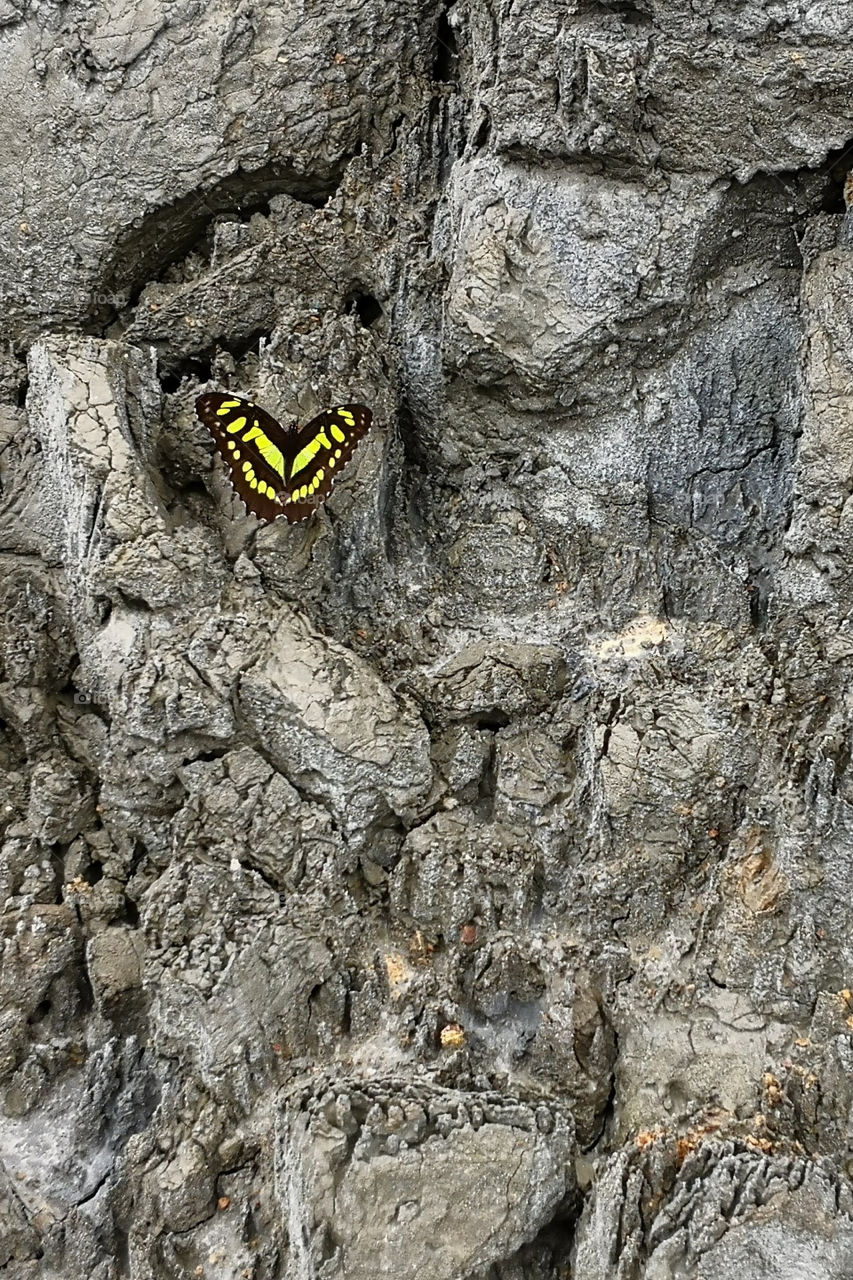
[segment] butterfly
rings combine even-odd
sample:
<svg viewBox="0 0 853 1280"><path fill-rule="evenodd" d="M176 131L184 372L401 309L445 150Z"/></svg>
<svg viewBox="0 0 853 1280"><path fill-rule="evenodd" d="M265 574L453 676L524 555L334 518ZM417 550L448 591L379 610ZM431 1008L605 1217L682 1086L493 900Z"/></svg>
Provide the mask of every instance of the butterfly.
<svg viewBox="0 0 853 1280"><path fill-rule="evenodd" d="M291 524L306 520L326 498L372 421L372 411L360 404L347 404L321 413L301 429L295 423L287 428L251 401L229 393L205 393L196 400L196 414L210 431L219 452L229 469L231 483L249 511L266 524L283 514Z"/></svg>

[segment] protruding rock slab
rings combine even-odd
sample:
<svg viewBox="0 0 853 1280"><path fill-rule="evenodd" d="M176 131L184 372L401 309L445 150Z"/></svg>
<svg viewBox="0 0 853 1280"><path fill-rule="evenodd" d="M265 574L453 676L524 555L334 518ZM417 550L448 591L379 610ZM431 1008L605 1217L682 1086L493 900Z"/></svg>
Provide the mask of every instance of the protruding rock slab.
<svg viewBox="0 0 853 1280"><path fill-rule="evenodd" d="M573 1186L573 1125L570 1119L546 1103L524 1102L492 1093L465 1092L397 1081L352 1081L304 1096L284 1114L279 1135L279 1170L283 1211L288 1215L291 1243L288 1278L339 1277L343 1280L453 1280L510 1256L540 1231Z"/></svg>

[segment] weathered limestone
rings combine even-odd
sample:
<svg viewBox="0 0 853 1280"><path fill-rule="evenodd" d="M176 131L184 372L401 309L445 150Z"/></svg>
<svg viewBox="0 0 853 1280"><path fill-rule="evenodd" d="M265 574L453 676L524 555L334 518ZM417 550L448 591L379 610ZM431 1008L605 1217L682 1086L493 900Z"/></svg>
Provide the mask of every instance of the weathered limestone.
<svg viewBox="0 0 853 1280"><path fill-rule="evenodd" d="M853 1277L853 813L850 664L853 258L838 237L853 120L853 18L844 4L762 3L375 3L28 7L0 0L0 61L5 89L0 205L0 892L0 1267L14 1280L367 1280L377 1275L436 1280L707 1280ZM232 496L192 402L209 385L250 392L288 424L347 397L372 404L376 425L328 503L307 525L258 528Z"/></svg>

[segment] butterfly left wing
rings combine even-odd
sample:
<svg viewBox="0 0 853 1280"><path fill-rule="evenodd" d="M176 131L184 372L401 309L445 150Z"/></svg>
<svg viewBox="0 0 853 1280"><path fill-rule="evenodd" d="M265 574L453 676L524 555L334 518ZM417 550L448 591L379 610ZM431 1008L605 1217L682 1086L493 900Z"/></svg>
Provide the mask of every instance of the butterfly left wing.
<svg viewBox="0 0 853 1280"><path fill-rule="evenodd" d="M285 429L268 413L250 401L232 394L206 393L196 400L196 412L203 424L210 430L219 453L229 468L231 482L249 511L263 522L270 522L285 513L285 505L279 495L285 493L285 455L298 437L295 431Z"/></svg>
<svg viewBox="0 0 853 1280"><path fill-rule="evenodd" d="M360 441L370 428L373 414L365 405L348 404L321 413L288 440L286 450L286 488L291 498L285 506L285 513L291 522L304 519L327 497Z"/></svg>

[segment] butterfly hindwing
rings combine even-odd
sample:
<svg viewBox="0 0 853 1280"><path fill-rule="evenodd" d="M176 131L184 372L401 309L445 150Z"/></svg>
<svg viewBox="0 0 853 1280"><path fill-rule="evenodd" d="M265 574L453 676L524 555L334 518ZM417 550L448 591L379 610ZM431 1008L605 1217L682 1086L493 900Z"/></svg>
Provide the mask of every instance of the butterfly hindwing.
<svg viewBox="0 0 853 1280"><path fill-rule="evenodd" d="M197 398L196 414L212 433L218 450L228 466L232 483L248 510L266 523L283 514L291 524L306 519L326 497L356 446L371 424L371 411L362 405L346 405L320 414L301 430L285 428L256 404L236 395L209 393Z"/></svg>

